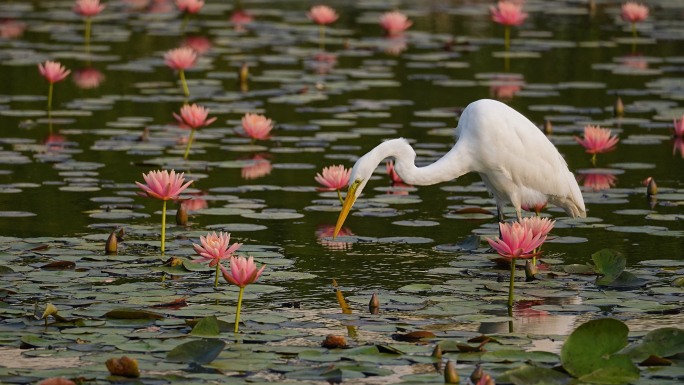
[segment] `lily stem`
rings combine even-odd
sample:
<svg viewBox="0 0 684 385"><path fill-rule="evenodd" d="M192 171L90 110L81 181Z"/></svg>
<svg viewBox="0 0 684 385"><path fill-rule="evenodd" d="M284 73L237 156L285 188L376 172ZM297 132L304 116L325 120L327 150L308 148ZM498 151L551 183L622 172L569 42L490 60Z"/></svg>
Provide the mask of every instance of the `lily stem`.
<svg viewBox="0 0 684 385"><path fill-rule="evenodd" d="M240 314L242 298L243 298L244 287L240 287L238 302L236 314L234 332L237 333L238 331Z"/></svg>
<svg viewBox="0 0 684 385"><path fill-rule="evenodd" d="M515 272L515 258L511 258L511 274L510 279L509 292L508 307L511 308L513 307L513 294L514 290Z"/></svg>
<svg viewBox="0 0 684 385"><path fill-rule="evenodd" d="M194 133L195 133L195 129L192 129L190 137L187 145L186 148L184 156L184 159L187 159L189 154L190 148L193 141Z"/></svg>
<svg viewBox="0 0 684 385"><path fill-rule="evenodd" d="M218 263L217 262L216 269L215 286L213 287L218 288L219 280L220 268L220 264Z"/></svg>
<svg viewBox="0 0 684 385"><path fill-rule="evenodd" d="M86 55L88 55L88 64L89 64L90 57L89 59L90 50L89 43L90 37L91 21L91 17L87 17L86 19L85 36L85 47Z"/></svg>
<svg viewBox="0 0 684 385"><path fill-rule="evenodd" d="M321 24L319 27L320 45L320 50L323 51L325 50L325 25Z"/></svg>
<svg viewBox="0 0 684 385"><path fill-rule="evenodd" d="M182 25L181 27L181 31L184 35L185 32L185 29L187 24L189 20L190 14L188 13L186 13L183 19Z"/></svg>
<svg viewBox="0 0 684 385"><path fill-rule="evenodd" d="M633 38L636 39L637 37L636 23L633 22L632 25Z"/></svg>
<svg viewBox="0 0 684 385"><path fill-rule="evenodd" d="M596 166L596 156L597 156L595 152L592 156L592 160L591 158L592 164L595 168Z"/></svg>
<svg viewBox="0 0 684 385"><path fill-rule="evenodd" d="M48 112L52 111L51 110L52 99L53 91L53 84L51 81L49 86L48 103Z"/></svg>
<svg viewBox="0 0 684 385"><path fill-rule="evenodd" d="M162 218L161 239L161 254L164 255L165 253L165 233L166 213L166 209L167 201L165 200L163 201Z"/></svg>
<svg viewBox="0 0 684 385"><path fill-rule="evenodd" d="M341 204L344 204L344 200L343 200L339 189L337 190L336 191Z"/></svg>
<svg viewBox="0 0 684 385"><path fill-rule="evenodd" d="M185 93L186 98L189 98L190 95L188 87L186 81L183 68L180 71L180 77L184 93Z"/></svg>

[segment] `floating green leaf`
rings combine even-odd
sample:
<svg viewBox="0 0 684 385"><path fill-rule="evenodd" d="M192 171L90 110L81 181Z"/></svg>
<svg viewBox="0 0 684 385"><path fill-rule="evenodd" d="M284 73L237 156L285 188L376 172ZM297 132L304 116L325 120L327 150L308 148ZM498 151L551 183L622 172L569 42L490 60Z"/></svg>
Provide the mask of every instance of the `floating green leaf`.
<svg viewBox="0 0 684 385"><path fill-rule="evenodd" d="M166 359L167 361L176 362L184 362L188 363L193 362L201 365L211 363L219 355L226 345L226 343L218 339L202 339L184 343L175 347L175 348L168 352Z"/></svg>

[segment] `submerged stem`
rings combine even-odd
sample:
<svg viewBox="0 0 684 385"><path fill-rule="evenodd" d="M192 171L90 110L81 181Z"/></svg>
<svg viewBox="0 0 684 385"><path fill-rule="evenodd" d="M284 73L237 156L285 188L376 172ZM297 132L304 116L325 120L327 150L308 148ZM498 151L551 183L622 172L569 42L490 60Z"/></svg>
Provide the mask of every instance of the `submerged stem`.
<svg viewBox="0 0 684 385"><path fill-rule="evenodd" d="M509 294L508 307L511 308L513 307L513 294L514 290L515 272L515 258L511 258L511 273L509 289Z"/></svg>
<svg viewBox="0 0 684 385"><path fill-rule="evenodd" d="M189 98L190 94L189 95L189 90L187 85L183 69L181 69L180 72L180 77L184 93L185 93L186 98Z"/></svg>
<svg viewBox="0 0 684 385"><path fill-rule="evenodd" d="M192 129L190 137L187 145L186 148L184 156L184 159L187 159L189 154L190 149L193 139L195 131L195 129Z"/></svg>
<svg viewBox="0 0 684 385"><path fill-rule="evenodd" d="M236 314L234 332L237 333L238 331L239 321L241 306L242 299L243 295L244 287L240 287L238 302Z"/></svg>
<svg viewBox="0 0 684 385"><path fill-rule="evenodd" d="M161 254L164 255L165 253L165 231L166 213L166 209L167 201L165 200L163 201L162 218L161 241Z"/></svg>

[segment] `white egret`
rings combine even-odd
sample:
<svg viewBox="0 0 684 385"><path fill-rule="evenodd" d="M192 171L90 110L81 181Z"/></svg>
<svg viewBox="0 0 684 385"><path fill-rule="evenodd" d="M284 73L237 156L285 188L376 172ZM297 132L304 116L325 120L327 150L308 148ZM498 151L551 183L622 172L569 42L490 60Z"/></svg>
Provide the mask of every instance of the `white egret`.
<svg viewBox="0 0 684 385"><path fill-rule="evenodd" d="M495 100L482 99L469 104L461 115L455 131L457 142L450 151L433 164L420 168L415 166L416 153L404 138L383 142L357 160L352 170L347 195L337 222L333 238L337 236L350 210L376 168L387 157L395 158L395 170L405 183L413 185L429 185L452 180L471 171L479 173L490 193L496 200L499 221L503 222L503 209L508 203L513 206L520 222L522 205L533 206L549 202L564 209L570 217L586 217L582 194L573 174L569 170L564 159L547 137L528 118L506 105Z"/></svg>

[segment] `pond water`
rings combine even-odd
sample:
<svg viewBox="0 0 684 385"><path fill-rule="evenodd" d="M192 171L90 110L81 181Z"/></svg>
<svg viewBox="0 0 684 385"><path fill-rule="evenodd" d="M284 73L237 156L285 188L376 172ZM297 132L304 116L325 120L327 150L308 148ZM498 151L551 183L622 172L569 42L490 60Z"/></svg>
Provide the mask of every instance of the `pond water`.
<svg viewBox="0 0 684 385"><path fill-rule="evenodd" d="M280 365L309 346L314 352L325 334L345 334L354 346L377 341L392 343L391 334L404 330L428 330L445 338L517 333L520 348L558 352L561 346L547 337L568 334L583 321L610 314L626 322L634 334L681 323L681 288L669 286L674 277L684 274L684 144L672 136L673 118L682 119L684 98L681 2L650 0L650 18L637 25L638 38L632 38L631 26L619 19L620 3L600 0L593 11L584 1L525 1L524 8L530 15L523 25L511 28L511 50L504 50L504 27L490 21L487 1L384 2L380 1L333 2L340 19L326 27L325 53L319 52L319 27L307 20L308 1L243 1L252 21L243 25L228 21L235 12L231 3L209 1L181 32L182 18L171 1L109 1L104 12L93 18L89 55L84 49L84 20L72 12L70 1L13 1L0 4L0 144L0 258L9 269L0 278L4 295L0 340L10 356L20 344L19 336L39 336L67 349L28 354L58 364L33 373L0 369L2 378L103 377L104 359L125 354L140 357L142 370L173 373L190 381L213 381L216 374L179 372L184 365L144 361L146 352L162 358L188 331L182 319L214 315L231 322L238 292L227 285L214 291L212 269L166 270L160 265L169 257L193 258L192 244L209 231L230 231L232 241L246 244L238 251L268 265L262 279L245 290L243 340L292 347L285 358L265 349L240 356L246 369L225 364L223 372L249 371L229 381L323 380L319 375L286 377L257 363ZM558 220L540 259L558 276L526 284L520 269L520 296L512 319L505 308L508 267L496 265L483 237L496 235L495 205L477 173L428 187L393 186L381 164L345 224L339 241L330 239L340 208L336 192L319 192L314 177L323 167L340 164L347 166L385 139L403 137L412 141L420 166L437 160L451 148L459 114L471 101L494 98L516 109L542 128L547 121L553 126L549 136L579 180L587 208L587 218L570 220L561 209L547 208L540 214ZM136 195L143 172L172 168L195 181L182 197L196 199L188 227L174 225L176 204L169 205L166 256L160 256L161 202ZM189 130L180 129L172 115L186 102L177 74L164 65L164 53L185 44L202 53L196 66L185 71L192 102L208 107L216 122L196 132L188 160L182 159ZM627 269L646 281L642 286L617 289L596 287L593 276L565 274L564 265L590 263L592 254L607 247L625 255ZM75 338L56 325L44 332L41 321L21 316L43 312L48 301L58 306L61 315L88 319L76 331L90 326L87 348L73 348ZM572 135L580 136L588 124L609 128L621 139L614 151L597 155L596 167ZM143 309L188 295L186 307L153 309L168 317L162 321L105 320L104 313L118 307ZM272 139L253 143L235 133L246 112L263 114L276 123ZM393 374L375 373L382 382L434 380L409 362L376 361L367 365L388 364ZM73 72L55 85L50 118L46 111L48 87L36 64L56 59ZM396 6L414 25L399 38L384 37L376 19ZM119 227L126 231L116 256L104 256L104 240ZM380 295L381 315L373 319L366 311L372 293ZM354 313L343 314L332 284L334 278ZM40 267L54 261L75 261L75 268L49 271ZM658 183L658 196L647 198L643 181L650 176ZM250 70L246 89L241 89L237 73L245 63ZM512 367L492 359L486 368L496 375ZM456 246L474 234L482 237L479 247ZM131 335L133 329L161 326L140 339ZM616 118L612 108L620 97L625 115ZM462 379L472 371L472 362L458 365ZM299 365L332 361L304 356ZM433 347L413 345L413 353L429 352ZM225 349L224 362L237 350ZM82 369L53 369L83 365Z"/></svg>

